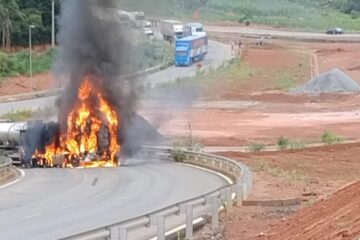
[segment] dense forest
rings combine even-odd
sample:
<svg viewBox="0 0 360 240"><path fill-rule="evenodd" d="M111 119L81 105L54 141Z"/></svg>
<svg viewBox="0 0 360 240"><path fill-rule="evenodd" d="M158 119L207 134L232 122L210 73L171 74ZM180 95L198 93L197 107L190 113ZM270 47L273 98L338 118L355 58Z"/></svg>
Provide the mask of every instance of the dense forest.
<svg viewBox="0 0 360 240"><path fill-rule="evenodd" d="M24 46L28 45L29 33L29 25L34 25L33 33L32 37L34 44L42 44L51 42L52 4L52 0L0 0L0 9L1 39L3 48L10 48L11 45ZM59 2L55 0L56 14L59 14Z"/></svg>

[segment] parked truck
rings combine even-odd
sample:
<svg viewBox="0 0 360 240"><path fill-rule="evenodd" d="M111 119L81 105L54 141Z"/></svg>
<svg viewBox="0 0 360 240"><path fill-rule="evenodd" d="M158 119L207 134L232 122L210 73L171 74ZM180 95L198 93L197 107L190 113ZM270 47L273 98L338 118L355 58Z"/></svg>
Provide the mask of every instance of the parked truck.
<svg viewBox="0 0 360 240"><path fill-rule="evenodd" d="M177 40L178 39L183 37L183 26L182 22L174 20L164 20L160 22L160 31L163 36L163 39L167 41L173 42Z"/></svg>
<svg viewBox="0 0 360 240"><path fill-rule="evenodd" d="M192 22L184 24L184 37L197 35L198 36L204 36L206 35L206 31L205 33L203 25L204 24L195 22Z"/></svg>
<svg viewBox="0 0 360 240"><path fill-rule="evenodd" d="M145 13L143 12L128 12L129 18L132 26L136 28L141 29L144 34L148 36L153 36L154 34L151 28L152 27L152 23L150 21L146 20Z"/></svg>
<svg viewBox="0 0 360 240"><path fill-rule="evenodd" d="M195 36L191 36L176 40L175 57L175 62L176 66L189 66L194 62L203 60L208 51L208 37L205 35L199 36L193 35Z"/></svg>

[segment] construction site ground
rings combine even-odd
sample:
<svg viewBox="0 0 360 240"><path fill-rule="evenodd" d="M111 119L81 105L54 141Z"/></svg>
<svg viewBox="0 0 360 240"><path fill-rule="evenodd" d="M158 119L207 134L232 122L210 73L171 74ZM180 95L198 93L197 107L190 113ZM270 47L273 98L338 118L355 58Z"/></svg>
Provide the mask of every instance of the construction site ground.
<svg viewBox="0 0 360 240"><path fill-rule="evenodd" d="M152 121L156 123L162 133L173 137L181 135L185 138L194 138L206 146L241 146L254 143L276 144L279 137L283 136L304 143L321 141L321 136L326 130L342 136L346 139L360 139L359 94L335 94L297 95L289 94L286 90L274 88L280 72L286 72L294 78L297 86L311 79L311 75L337 67L341 69L355 80L360 82L360 70L355 59L360 56L360 44L320 43L302 43L273 41L261 48L253 46L243 52L243 61L256 70L247 81L239 83L229 80L213 85L204 87L201 95L202 99L210 102L204 108L173 108L162 112L162 118L157 118L160 111L147 109L142 112ZM246 153L226 152L218 153L244 162L254 171L254 188L249 200L258 200L298 198L302 201L299 206L277 207L236 207L232 213L223 214L224 234L223 238L236 240L241 239L354 239L359 233L359 197L358 184L337 192L343 186L360 180L360 163L357 157L360 153L360 144L359 143L274 152ZM311 66L316 53L318 64L317 69ZM200 239L208 239L208 235L200 233ZM225 102L227 106L215 107Z"/></svg>
<svg viewBox="0 0 360 240"><path fill-rule="evenodd" d="M255 46L255 39L241 39L245 46L242 53L242 61L250 73L245 82L230 78L216 83L203 86L199 98L208 104L195 108L187 106L166 108L140 108L139 112L166 136L192 138L207 146L241 146L254 143L276 144L278 138L282 136L304 143L319 142L324 131L330 131L347 139L360 139L360 121L359 94L324 94L307 96L289 94L285 86L298 86L310 80L312 75L338 67L360 83L360 64L355 60L360 58L360 43L307 43L287 42L276 40L266 40L264 46L260 47ZM226 152L218 153L244 162L250 166L254 173L254 187L250 199L261 200L268 199L301 198L301 205L293 207L236 207L233 213L223 214L222 221L225 225L224 232L224 239L353 239L360 231L359 216L359 185L353 185L337 192L344 185L360 180L360 163L358 159L360 152L360 143L274 152L246 153ZM0 94L15 94L31 91L27 76L4 80L0 87ZM33 77L38 90L44 90L57 85L52 82L51 72ZM215 37L229 43L231 37L238 42L238 38L224 34Z"/></svg>

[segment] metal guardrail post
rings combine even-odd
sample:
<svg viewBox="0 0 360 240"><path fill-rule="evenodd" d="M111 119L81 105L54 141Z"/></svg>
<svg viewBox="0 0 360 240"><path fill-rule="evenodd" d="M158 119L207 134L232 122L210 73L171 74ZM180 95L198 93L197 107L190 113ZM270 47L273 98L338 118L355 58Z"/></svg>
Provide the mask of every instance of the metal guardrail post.
<svg viewBox="0 0 360 240"><path fill-rule="evenodd" d="M186 208L186 236L185 236L187 240L192 240L193 238L193 206L191 205L187 205Z"/></svg>
<svg viewBox="0 0 360 240"><path fill-rule="evenodd" d="M231 211L233 206L232 193L231 189L230 187L226 189L226 203L227 211Z"/></svg>
<svg viewBox="0 0 360 240"><path fill-rule="evenodd" d="M119 227L119 240L127 240L127 228L125 227L121 227L123 226Z"/></svg>
<svg viewBox="0 0 360 240"><path fill-rule="evenodd" d="M165 217L163 216L157 216L157 239L160 240L165 240Z"/></svg>
<svg viewBox="0 0 360 240"><path fill-rule="evenodd" d="M236 197L235 202L236 200L236 205L240 206L242 205L243 197L243 188L241 184L240 186L239 182L236 186L235 184L235 189Z"/></svg>
<svg viewBox="0 0 360 240"><path fill-rule="evenodd" d="M219 210L218 202L218 198L216 197L212 197L211 202L211 209L212 225L212 230L214 231L218 230L219 226L219 217L218 208Z"/></svg>
<svg viewBox="0 0 360 240"><path fill-rule="evenodd" d="M119 226L112 226L110 229L110 240L120 240L120 237Z"/></svg>

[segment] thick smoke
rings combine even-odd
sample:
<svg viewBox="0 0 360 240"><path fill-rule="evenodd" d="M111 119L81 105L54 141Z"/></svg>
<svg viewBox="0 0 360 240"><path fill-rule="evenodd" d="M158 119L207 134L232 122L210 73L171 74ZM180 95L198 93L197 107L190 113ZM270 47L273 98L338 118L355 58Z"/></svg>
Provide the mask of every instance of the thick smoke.
<svg viewBox="0 0 360 240"><path fill-rule="evenodd" d="M25 134L24 139L36 139L32 144L28 141L24 141L27 162L36 149L43 150L46 144L50 144L49 138L57 139L59 134L67 132L67 118L77 101L78 91L85 78L89 78L96 86L102 90L103 96L112 106L116 108L119 115L120 125L118 133L119 140L122 147L122 154L128 156L134 154L143 142L154 141L161 137L145 119L135 113L137 99L136 88L138 79L126 77L121 76L132 74L131 63L137 57L133 55L136 45L135 36L129 27L120 23L117 17L114 0L62 0L61 5L61 14L58 21L60 30L58 37L59 46L53 69L55 78L66 82L66 86L58 102L59 114L56 133L48 129L45 125L29 123L29 131Z"/></svg>
<svg viewBox="0 0 360 240"><path fill-rule="evenodd" d="M62 127L66 127L66 117L76 101L79 88L85 77L90 75L94 78L100 79L102 88L104 89L105 97L121 111L121 118L129 119L134 110L136 100L135 83L135 79L128 80L122 79L121 75L128 74L129 70L125 68L127 62L131 61L131 49L135 46L131 45L132 35L130 29L122 25L118 22L115 14L111 14L117 10L108 8L113 1L107 0L92 1L86 0L62 0L61 15L59 19L60 31L58 37L59 48L54 67L54 72L57 79L67 79L67 85L60 101L60 111L59 122Z"/></svg>

